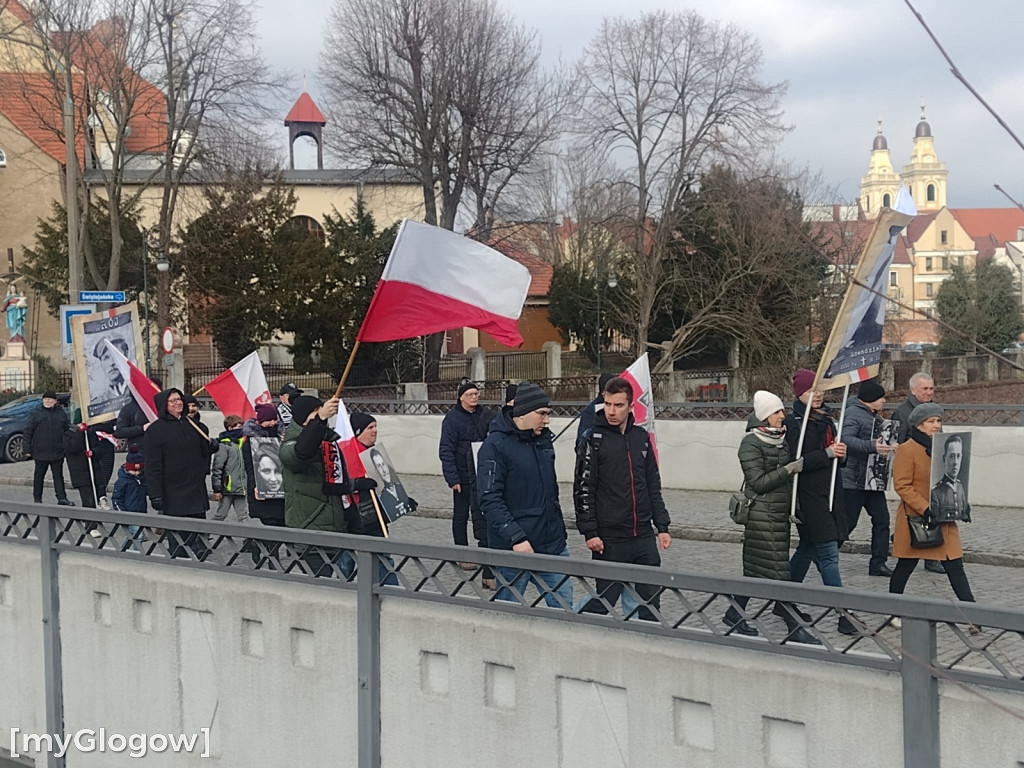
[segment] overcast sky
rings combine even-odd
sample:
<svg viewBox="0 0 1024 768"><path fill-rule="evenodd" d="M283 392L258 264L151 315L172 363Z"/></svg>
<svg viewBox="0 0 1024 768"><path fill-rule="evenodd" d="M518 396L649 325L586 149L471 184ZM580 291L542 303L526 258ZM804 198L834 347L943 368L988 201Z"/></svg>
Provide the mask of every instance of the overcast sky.
<svg viewBox="0 0 1024 768"><path fill-rule="evenodd" d="M793 164L816 171L845 198L856 198L859 180L866 170L879 116L897 169L908 162L922 97L926 102L938 157L949 169L948 202L951 207L1003 206L1011 204L992 187L997 182L1018 200L1024 199L1024 152L956 79L903 0L693 0L685 5L659 0L515 0L508 5L521 21L540 30L546 58L575 61L605 17L669 8L690 7L705 16L735 23L756 35L764 49L764 78L772 82L787 80L790 87L783 103L786 123L792 127L781 152ZM1024 136L1024 67L1018 45L1020 29L1024 29L1024 0L975 0L970 4L948 0L915 0L915 4L965 76L1019 135ZM264 52L271 65L293 74L296 98L301 91L303 69L308 75L308 89L315 100L324 101L316 75L324 21L335 0L263 0L259 28ZM308 168L316 157L304 147L296 163ZM287 132L281 127L281 148L286 150ZM325 130L325 143L330 143L330 124Z"/></svg>

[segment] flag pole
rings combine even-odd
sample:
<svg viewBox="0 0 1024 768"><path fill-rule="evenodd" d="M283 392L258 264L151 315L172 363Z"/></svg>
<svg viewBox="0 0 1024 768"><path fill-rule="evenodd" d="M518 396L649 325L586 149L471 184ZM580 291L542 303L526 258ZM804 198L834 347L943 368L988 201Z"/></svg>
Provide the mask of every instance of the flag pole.
<svg viewBox="0 0 1024 768"><path fill-rule="evenodd" d="M192 393L193 398L194 397L198 395L198 394L206 389L206 385L204 385Z"/></svg>
<svg viewBox="0 0 1024 768"><path fill-rule="evenodd" d="M95 477L92 459L92 455L87 428L84 432L85 451L86 457L88 463L90 479L92 486L93 495L96 508L99 508L99 499L97 492Z"/></svg>
<svg viewBox="0 0 1024 768"><path fill-rule="evenodd" d="M342 390L345 384L353 364L354 359L360 345L360 341L357 337L340 380L334 395L334 398L339 398Z"/></svg>
<svg viewBox="0 0 1024 768"><path fill-rule="evenodd" d="M792 460L798 460L802 455L804 441L810 416L811 408L817 391L812 387L805 410L804 416L801 423L801 427L797 445L796 455ZM797 494L799 478L799 473L793 474L793 484L791 500L791 517L796 517L797 498ZM815 381L815 386L817 385L817 381Z"/></svg>
<svg viewBox="0 0 1024 768"><path fill-rule="evenodd" d="M837 429L836 442L842 442L842 432L847 406L847 401L849 397L850 383L848 382L844 387L842 404ZM833 508L835 484L840 460L837 458L833 460L829 498L830 502L830 513Z"/></svg>

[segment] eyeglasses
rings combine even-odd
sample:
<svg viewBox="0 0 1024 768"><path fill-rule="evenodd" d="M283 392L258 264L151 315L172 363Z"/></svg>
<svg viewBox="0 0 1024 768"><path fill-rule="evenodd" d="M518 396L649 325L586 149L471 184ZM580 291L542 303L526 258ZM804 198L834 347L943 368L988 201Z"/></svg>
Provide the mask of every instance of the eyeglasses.
<svg viewBox="0 0 1024 768"><path fill-rule="evenodd" d="M181 397L172 395L172 396L168 398L167 402L170 403L179 403L183 402L183 401Z"/></svg>

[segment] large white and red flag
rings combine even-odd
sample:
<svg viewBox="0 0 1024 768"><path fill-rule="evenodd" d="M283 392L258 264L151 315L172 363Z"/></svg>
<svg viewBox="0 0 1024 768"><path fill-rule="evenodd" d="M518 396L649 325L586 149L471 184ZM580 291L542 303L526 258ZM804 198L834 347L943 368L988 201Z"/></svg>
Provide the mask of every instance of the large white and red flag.
<svg viewBox="0 0 1024 768"><path fill-rule="evenodd" d="M239 415L244 421L255 417L255 404L272 402L271 396L258 354L254 351L209 382L205 388L222 413L226 415Z"/></svg>
<svg viewBox="0 0 1024 768"><path fill-rule="evenodd" d="M648 353L644 353L620 375L632 384L634 393L633 404L633 410L634 420L636 424L645 428L651 437L651 444L657 459L657 451L655 435L655 412L652 383L649 365Z"/></svg>
<svg viewBox="0 0 1024 768"><path fill-rule="evenodd" d="M132 395L146 417L148 422L154 422L158 417L158 413L154 398L160 390L149 378L124 355L118 347L111 343L110 339L104 339L106 346L123 379L127 384Z"/></svg>
<svg viewBox="0 0 1024 768"><path fill-rule="evenodd" d="M404 219L357 338L361 342L383 342L415 337L466 326L488 332L506 346L517 347L524 341L518 330L518 322L531 280L528 270L516 261L485 245L445 229Z"/></svg>

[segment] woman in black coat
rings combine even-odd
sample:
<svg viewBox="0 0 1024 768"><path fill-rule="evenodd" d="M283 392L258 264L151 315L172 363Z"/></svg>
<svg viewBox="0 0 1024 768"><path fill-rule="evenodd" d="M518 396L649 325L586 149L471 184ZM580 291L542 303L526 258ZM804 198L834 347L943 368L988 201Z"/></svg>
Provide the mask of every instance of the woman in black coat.
<svg viewBox="0 0 1024 768"><path fill-rule="evenodd" d="M204 519L210 506L206 484L206 474L213 450L209 439L184 415L185 399L180 390L172 388L158 393L154 399L159 417L147 429L144 452L148 495L154 509L164 515Z"/></svg>
<svg viewBox="0 0 1024 768"><path fill-rule="evenodd" d="M242 428L243 434L242 453L247 482L247 494L249 515L262 521L263 525L281 527L285 526L284 497L269 499L256 494L256 475L253 459L251 439L254 437L280 440L277 424L277 412L272 404L261 404L256 406L257 416L246 421Z"/></svg>
<svg viewBox="0 0 1024 768"><path fill-rule="evenodd" d="M842 587L838 551L839 546L848 536L841 479L837 470L834 485L832 481L834 461L844 461L847 447L838 440L837 427L828 408L823 405L821 392L811 393L814 372L799 369L793 377L795 400L792 412L785 418L786 440L790 457L803 457L804 463L797 483L797 526L800 542L790 561L791 581L802 583L812 561L816 564L825 586ZM810 405L810 415L801 451L798 445L811 394L815 399ZM834 498L830 506L830 488Z"/></svg>
<svg viewBox="0 0 1024 768"><path fill-rule="evenodd" d="M87 508L97 508L97 504L106 510L110 508L107 499L107 488L114 471L115 453L114 420L89 426L79 422L64 434L64 449L72 487L78 490L82 505ZM80 417L80 412L76 411L76 422ZM90 459L92 468L90 473Z"/></svg>

